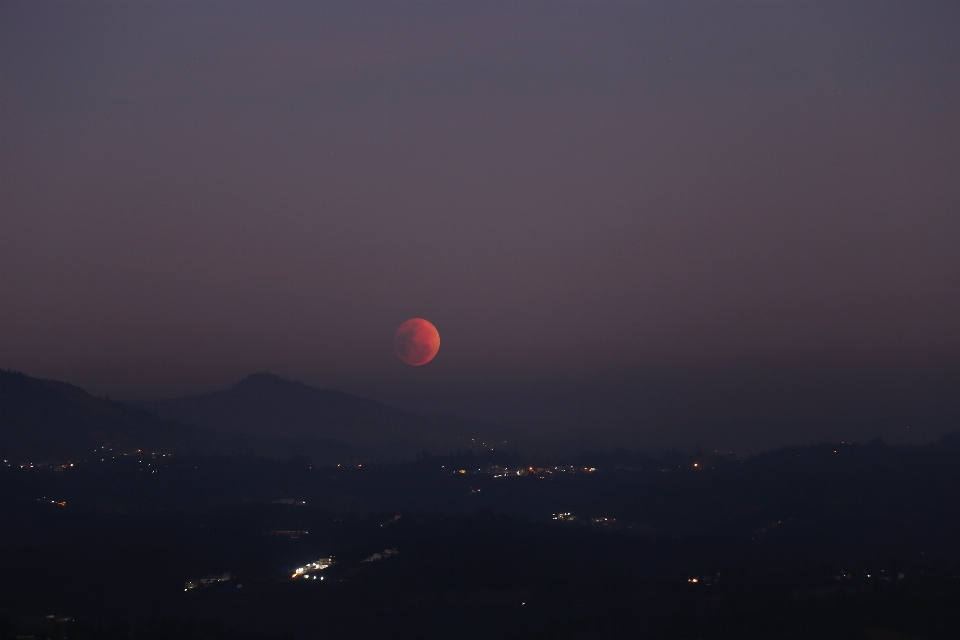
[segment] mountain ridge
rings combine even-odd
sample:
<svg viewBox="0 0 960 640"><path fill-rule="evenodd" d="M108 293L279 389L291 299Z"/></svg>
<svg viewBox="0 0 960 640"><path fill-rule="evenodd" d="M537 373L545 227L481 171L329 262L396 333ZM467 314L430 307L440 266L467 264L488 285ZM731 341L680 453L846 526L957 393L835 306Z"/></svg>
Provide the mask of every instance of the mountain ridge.
<svg viewBox="0 0 960 640"><path fill-rule="evenodd" d="M83 459L104 447L122 452L142 450L255 455L285 458L299 454L321 462L396 460L410 458L422 451L445 452L472 448L479 425L459 418L423 416L337 390L317 388L268 373L251 374L227 389L201 395L153 402L127 403L99 398L70 383L36 378L17 372L0 369L0 453L4 460L18 462L58 462Z"/></svg>
<svg viewBox="0 0 960 640"><path fill-rule="evenodd" d="M373 446L391 442L416 441L433 445L452 444L459 438L467 438L476 435L477 424L456 418L424 416L392 407L376 401L333 389L322 389L267 373L255 373L242 379L227 389L194 396L139 403L138 405L164 417L227 433L239 433L256 436L276 436L288 438L329 438L357 445Z"/></svg>
<svg viewBox="0 0 960 640"><path fill-rule="evenodd" d="M129 404L96 397L79 387L65 382L35 378L19 372L0 370L0 450L5 460L26 461L41 461L77 459L107 445L118 450L191 448L197 450L196 434L182 424L154 415L143 409Z"/></svg>

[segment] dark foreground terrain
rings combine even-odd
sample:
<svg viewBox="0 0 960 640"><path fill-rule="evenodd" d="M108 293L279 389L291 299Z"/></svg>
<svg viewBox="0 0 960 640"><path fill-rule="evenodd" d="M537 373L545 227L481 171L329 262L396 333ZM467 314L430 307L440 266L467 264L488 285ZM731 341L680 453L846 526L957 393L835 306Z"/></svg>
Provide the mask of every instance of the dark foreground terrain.
<svg viewBox="0 0 960 640"><path fill-rule="evenodd" d="M1 593L4 637L159 638L936 638L960 638L960 436L950 436L926 447L832 444L784 449L742 461L698 452L651 457L633 453L587 454L563 461L496 453L430 456L402 464L320 466L308 460L101 450L85 459L48 464L5 464L2 474ZM310 569L309 563L333 556L330 567Z"/></svg>

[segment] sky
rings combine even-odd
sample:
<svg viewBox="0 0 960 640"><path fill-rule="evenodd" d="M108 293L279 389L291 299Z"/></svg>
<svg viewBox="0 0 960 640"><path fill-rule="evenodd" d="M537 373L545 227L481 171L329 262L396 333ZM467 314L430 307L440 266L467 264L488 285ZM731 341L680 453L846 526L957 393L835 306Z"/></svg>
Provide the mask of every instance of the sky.
<svg viewBox="0 0 960 640"><path fill-rule="evenodd" d="M125 399L151 399L212 391L259 371L359 393L415 410L466 415L507 425L522 437L590 439L654 446L697 443L746 448L843 436L924 439L960 424L960 32L960 4L953 2L448 2L1 2L0 7L0 366ZM410 317L428 318L441 332L441 352L425 367L408 367L392 353L395 327Z"/></svg>

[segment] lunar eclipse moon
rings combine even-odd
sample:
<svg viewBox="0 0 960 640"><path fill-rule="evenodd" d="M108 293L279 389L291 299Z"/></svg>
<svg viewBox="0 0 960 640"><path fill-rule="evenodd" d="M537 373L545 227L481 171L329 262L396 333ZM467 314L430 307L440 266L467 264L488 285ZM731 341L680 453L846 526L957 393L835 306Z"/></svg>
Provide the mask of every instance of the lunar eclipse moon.
<svg viewBox="0 0 960 640"><path fill-rule="evenodd" d="M413 318L402 323L396 332L394 342L395 350L399 358L406 363L413 366L420 366L426 364L432 360L438 352L440 344L440 336L435 326L427 320L420 318Z"/></svg>

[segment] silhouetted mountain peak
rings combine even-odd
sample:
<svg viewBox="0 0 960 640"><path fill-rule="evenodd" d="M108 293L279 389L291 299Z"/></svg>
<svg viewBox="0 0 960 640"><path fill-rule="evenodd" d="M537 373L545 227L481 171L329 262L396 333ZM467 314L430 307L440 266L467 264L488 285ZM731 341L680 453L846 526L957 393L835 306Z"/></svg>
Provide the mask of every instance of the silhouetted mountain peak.
<svg viewBox="0 0 960 640"><path fill-rule="evenodd" d="M295 390L306 390L312 388L302 383L285 379L275 374L266 372L252 374L244 378L235 384L230 388L230 392L246 392L269 391L286 390L290 391Z"/></svg>
<svg viewBox="0 0 960 640"><path fill-rule="evenodd" d="M264 372L247 376L228 389L197 396L146 403L142 405L165 417L223 432L238 432L259 436L297 438L320 438L367 446L381 446L391 442L416 442L436 448L466 442L475 435L476 425L456 419L427 417L400 410L370 399L331 389L322 389Z"/></svg>
<svg viewBox="0 0 960 640"><path fill-rule="evenodd" d="M398 411L375 401L332 389L323 389L283 378L273 373L253 373L226 390L195 398L216 398L218 402L225 402L239 403L244 411L289 413L306 409L314 411L370 410L379 411Z"/></svg>
<svg viewBox="0 0 960 640"><path fill-rule="evenodd" d="M0 370L0 446L4 458L22 461L41 461L79 459L108 443L118 450L135 450L142 447L151 450L168 450L180 444L192 443L190 432L181 425L125 404L96 397L73 385L57 381L34 378L18 372Z"/></svg>

